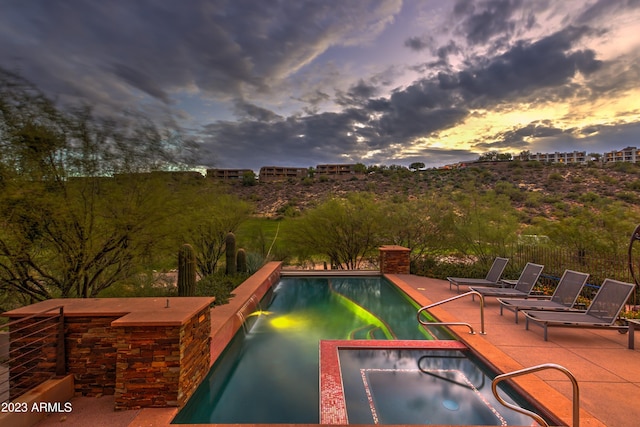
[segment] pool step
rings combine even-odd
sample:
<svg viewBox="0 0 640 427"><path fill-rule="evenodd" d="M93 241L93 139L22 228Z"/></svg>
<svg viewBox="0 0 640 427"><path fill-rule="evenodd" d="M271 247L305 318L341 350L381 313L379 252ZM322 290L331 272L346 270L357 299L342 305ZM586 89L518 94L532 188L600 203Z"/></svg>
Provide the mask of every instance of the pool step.
<svg viewBox="0 0 640 427"><path fill-rule="evenodd" d="M370 324L365 326L355 329L351 331L348 338L352 340L370 340L374 339L377 340L379 339L384 340L388 338L385 335L384 331L382 331L378 325Z"/></svg>

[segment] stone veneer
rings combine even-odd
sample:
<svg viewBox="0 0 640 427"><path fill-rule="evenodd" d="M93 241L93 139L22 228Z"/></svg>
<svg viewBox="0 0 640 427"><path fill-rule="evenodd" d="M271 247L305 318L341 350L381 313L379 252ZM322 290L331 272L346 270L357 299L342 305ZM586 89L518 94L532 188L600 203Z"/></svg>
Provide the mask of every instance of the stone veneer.
<svg viewBox="0 0 640 427"><path fill-rule="evenodd" d="M65 339L67 372L74 375L74 389L76 395L89 396L110 395L114 394L116 379L116 332L110 325L119 317L113 316L107 317L65 317Z"/></svg>
<svg viewBox="0 0 640 427"><path fill-rule="evenodd" d="M117 328L116 337L117 361L116 366L115 409L135 409L143 407L154 407L183 406L209 371L209 355L210 309L207 307L194 316L184 325L160 327L154 326L128 326Z"/></svg>
<svg viewBox="0 0 640 427"><path fill-rule="evenodd" d="M104 394L115 395L115 409L134 409L146 407L176 407L184 404L207 374L210 367L210 339L211 323L210 306L215 298L209 297L181 297L177 298L122 298L49 300L2 314L13 320L46 310L51 306L64 305L66 360L67 372L74 375L75 395L94 396Z"/></svg>
<svg viewBox="0 0 640 427"><path fill-rule="evenodd" d="M380 270L381 274L410 274L410 249L401 246L391 245L379 247L380 263Z"/></svg>

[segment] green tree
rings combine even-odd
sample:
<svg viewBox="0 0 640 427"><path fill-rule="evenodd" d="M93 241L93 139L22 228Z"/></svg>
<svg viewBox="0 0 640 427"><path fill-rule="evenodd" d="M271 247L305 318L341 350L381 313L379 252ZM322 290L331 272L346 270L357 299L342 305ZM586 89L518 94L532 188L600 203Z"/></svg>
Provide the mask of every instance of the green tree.
<svg viewBox="0 0 640 427"><path fill-rule="evenodd" d="M410 170L415 171L420 170L425 168L425 164L422 162L413 162L415 163L411 163L409 167Z"/></svg>
<svg viewBox="0 0 640 427"><path fill-rule="evenodd" d="M367 166L362 163L358 163L354 166L354 170L356 173L363 174L367 172Z"/></svg>
<svg viewBox="0 0 640 427"><path fill-rule="evenodd" d="M201 278L215 273L219 262L225 252L225 238L228 232L236 232L238 228L249 216L253 209L249 203L243 201L232 195L222 193L215 188L205 185L192 188L189 192L181 194L180 199L184 202L180 218L184 228L184 240L191 243L196 253L197 268Z"/></svg>
<svg viewBox="0 0 640 427"><path fill-rule="evenodd" d="M458 250L463 253L479 257L482 262L486 262L498 255L504 255L509 244L515 240L519 224L517 212L510 203L509 198L503 195L499 195L492 191L480 192L474 186L470 181L466 186L465 191L454 193L452 200L454 204L452 208L455 214L453 224L452 242Z"/></svg>
<svg viewBox="0 0 640 427"><path fill-rule="evenodd" d="M254 172L250 171L247 171L243 173L242 178L242 184L245 186L252 186L256 185L256 176Z"/></svg>
<svg viewBox="0 0 640 427"><path fill-rule="evenodd" d="M158 237L153 231L167 213L162 207L167 187L158 184L152 174L140 174L172 164L173 155L181 142L172 130L162 131L147 122L96 118L88 107L69 112L59 109L37 89L19 77L0 70L0 231L0 291L28 295L32 301L55 297L94 297L102 290L137 273L139 260Z"/></svg>
<svg viewBox="0 0 640 427"><path fill-rule="evenodd" d="M498 152L496 151L490 151L481 155L480 156L478 160L482 162L483 161L492 161L497 160L498 154Z"/></svg>
<svg viewBox="0 0 640 427"><path fill-rule="evenodd" d="M526 161L530 159L531 153L529 150L524 150L519 153L518 158L523 161Z"/></svg>
<svg viewBox="0 0 640 427"><path fill-rule="evenodd" d="M453 214L449 200L434 192L417 199L409 200L398 203L385 202L388 208L385 212L384 221L383 241L387 244L400 245L411 249L411 260L415 261L428 254L436 253L447 247L451 241Z"/></svg>
<svg viewBox="0 0 640 427"><path fill-rule="evenodd" d="M556 247L570 249L580 263L588 256L593 255L607 256L613 259L625 257L630 234L638 221L638 212L619 202L612 203L604 199L582 205L575 205L568 208L564 215L552 220L545 220L539 219L536 223L536 232L548 235Z"/></svg>
<svg viewBox="0 0 640 427"><path fill-rule="evenodd" d="M344 199L333 198L308 211L294 223L289 231L289 238L291 242L302 256L325 255L331 263L341 269L358 269L369 255L381 244L381 210L371 195L363 193L351 193Z"/></svg>

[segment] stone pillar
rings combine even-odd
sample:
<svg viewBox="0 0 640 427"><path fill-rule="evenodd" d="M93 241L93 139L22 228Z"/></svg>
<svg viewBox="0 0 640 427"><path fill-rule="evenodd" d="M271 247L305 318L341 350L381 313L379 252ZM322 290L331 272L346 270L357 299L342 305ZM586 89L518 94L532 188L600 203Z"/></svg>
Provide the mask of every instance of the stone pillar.
<svg viewBox="0 0 640 427"><path fill-rule="evenodd" d="M386 245L379 248L380 258L380 272L383 274L410 274L410 249L401 246L393 245Z"/></svg>
<svg viewBox="0 0 640 427"><path fill-rule="evenodd" d="M123 326L117 328L117 355L115 389L115 410L124 410L154 407L182 407L209 371L210 322L210 309L206 306L202 311L193 316L182 325Z"/></svg>

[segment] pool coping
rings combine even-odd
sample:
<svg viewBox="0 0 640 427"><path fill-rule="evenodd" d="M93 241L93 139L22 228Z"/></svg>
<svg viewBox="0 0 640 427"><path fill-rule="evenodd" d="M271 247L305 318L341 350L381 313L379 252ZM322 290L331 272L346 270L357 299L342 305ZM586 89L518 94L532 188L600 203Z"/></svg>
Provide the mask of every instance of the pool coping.
<svg viewBox="0 0 640 427"><path fill-rule="evenodd" d="M25 317L63 306L65 317L111 317L118 318L111 322L111 327L149 326L153 327L184 326L193 316L213 303L216 298L210 297L136 297L134 298L70 298L50 299L2 313L3 317L14 319Z"/></svg>

